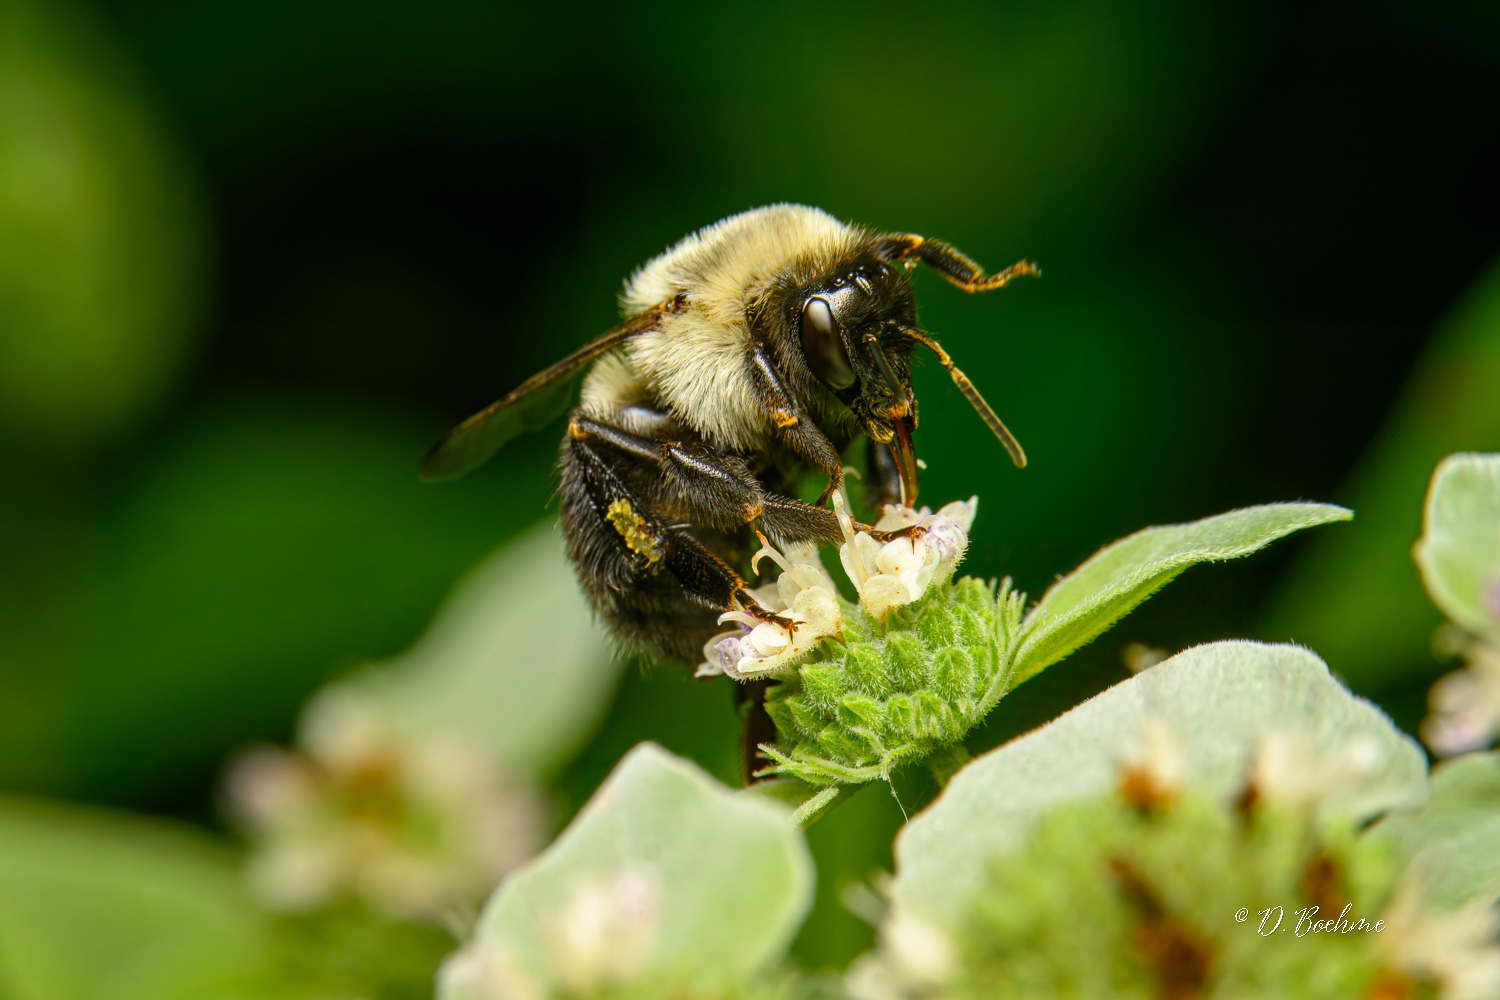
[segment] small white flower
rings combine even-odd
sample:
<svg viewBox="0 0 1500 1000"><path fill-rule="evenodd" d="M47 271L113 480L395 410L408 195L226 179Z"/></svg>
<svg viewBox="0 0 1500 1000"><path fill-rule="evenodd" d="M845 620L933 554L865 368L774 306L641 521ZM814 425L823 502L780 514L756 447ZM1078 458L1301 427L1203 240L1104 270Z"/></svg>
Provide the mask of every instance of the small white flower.
<svg viewBox="0 0 1500 1000"><path fill-rule="evenodd" d="M1122 662L1132 674L1138 674L1164 661L1170 655L1167 650L1152 646L1139 642L1131 642L1124 647L1121 654Z"/></svg>
<svg viewBox="0 0 1500 1000"><path fill-rule="evenodd" d="M546 812L538 790L499 769L482 751L437 740L413 741L386 727L377 713L351 698L326 696L313 703L304 726L301 752L259 747L234 764L225 783L229 809L253 842L247 872L252 891L270 907L296 911L324 904L343 892L356 894L390 917L441 920L481 899L506 872L540 848Z"/></svg>
<svg viewBox="0 0 1500 1000"><path fill-rule="evenodd" d="M1252 782L1257 792L1269 799L1289 806L1317 807L1333 796L1350 793L1375 776L1379 771L1381 750L1374 738L1367 735L1347 739L1331 747L1320 746L1309 731L1298 729L1279 729L1267 733L1261 740L1253 767Z"/></svg>
<svg viewBox="0 0 1500 1000"><path fill-rule="evenodd" d="M867 954L853 964L845 978L845 990L855 1000L918 1000L942 995L942 989L957 969L957 954L953 943L946 933L933 925L897 910L880 929L880 951Z"/></svg>
<svg viewBox="0 0 1500 1000"><path fill-rule="evenodd" d="M655 879L643 871L624 869L606 878L587 881L575 887L564 910L546 922L545 945L558 979L571 993L587 995L608 987L630 985L651 967L658 932L660 892Z"/></svg>
<svg viewBox="0 0 1500 1000"><path fill-rule="evenodd" d="M956 964L955 950L947 935L933 925L898 911L881 931L882 944L895 962L911 979L924 983L936 985L946 981L953 973Z"/></svg>
<svg viewBox="0 0 1500 1000"><path fill-rule="evenodd" d="M445 960L439 972L439 996L463 997L467 1000L549 1000L548 992L505 943L484 944L471 943Z"/></svg>
<svg viewBox="0 0 1500 1000"><path fill-rule="evenodd" d="M1188 765L1182 742L1175 730L1164 719L1153 717L1147 719L1142 728L1139 747L1125 759L1123 790L1128 799L1141 798L1140 804L1150 804L1175 798L1182 790L1188 779Z"/></svg>
<svg viewBox="0 0 1500 1000"><path fill-rule="evenodd" d="M697 677L726 674L738 680L787 672L824 640L839 633L843 621L835 583L820 561L815 543L794 543L777 550L762 538L763 546L755 555L752 568L764 557L774 560L783 570L775 583L751 591L763 608L797 623L792 629L761 620L740 608L726 613L719 618L720 624L735 622L737 628L714 636L704 647L704 662L697 667ZM832 498L846 541L840 548L840 561L859 594L860 601L871 615L882 621L892 608L918 600L932 584L949 576L967 549L968 531L977 509L977 498L948 504L936 513L888 504L875 529L888 532L919 524L924 529L918 538L901 537L882 544L867 533L856 531L842 492Z"/></svg>
<svg viewBox="0 0 1500 1000"><path fill-rule="evenodd" d="M581 878L557 901L542 904L530 916L537 933L538 952L533 952L530 966L519 957L511 941L482 934L444 962L440 974L440 996L462 997L466 1000L555 1000L559 997L610 995L615 991L641 987L647 976L656 972L661 920L661 893L658 879L648 872L630 866L609 873Z"/></svg>
<svg viewBox="0 0 1500 1000"><path fill-rule="evenodd" d="M838 633L842 620L835 584L819 560L816 544L794 543L779 551L764 542L752 561L752 569L763 556L771 559L784 570L775 583L752 592L763 608L798 623L790 632L779 624L761 621L743 610L729 611L719 618L720 623L737 622L736 630L714 636L704 647L705 662L698 667L698 677L724 673L736 679L768 675L790 669L799 659L824 639Z"/></svg>
<svg viewBox="0 0 1500 1000"><path fill-rule="evenodd" d="M882 621L891 609L918 600L935 580L941 580L951 573L967 549L968 533L977 509L977 498L948 504L935 514L929 508L915 509L890 504L874 527L885 532L920 525L924 530L917 538L901 537L882 544L867 533L855 531L843 494L835 494L833 501L846 541L840 548L841 563L859 593L860 600L872 616Z"/></svg>
<svg viewBox="0 0 1500 1000"><path fill-rule="evenodd" d="M1486 748L1500 736L1500 648L1485 642L1469 642L1464 647L1468 660L1466 666L1439 679L1429 692L1429 714L1420 728L1423 741L1439 756L1448 757Z"/></svg>

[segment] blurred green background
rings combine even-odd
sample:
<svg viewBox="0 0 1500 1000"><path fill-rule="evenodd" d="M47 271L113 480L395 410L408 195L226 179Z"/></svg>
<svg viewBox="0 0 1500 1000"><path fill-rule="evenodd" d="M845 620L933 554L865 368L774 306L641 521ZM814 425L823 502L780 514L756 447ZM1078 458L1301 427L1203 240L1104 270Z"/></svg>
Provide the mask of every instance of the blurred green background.
<svg viewBox="0 0 1500 1000"><path fill-rule="evenodd" d="M548 516L557 433L541 434L457 485L422 486L414 467L439 432L613 323L616 293L629 270L690 230L756 204L799 200L880 228L942 237L993 268L1030 256L1047 277L974 299L919 273L921 315L1019 435L1033 464L1017 473L934 365L918 373L925 500L981 496L971 573L1011 576L1033 595L1100 545L1140 527L1300 497L1354 505L1359 519L1237 565L1198 569L1100 642L1007 699L970 747L978 750L1042 722L1125 675L1120 649L1133 640L1170 650L1226 635L1304 641L1411 730L1439 665L1425 644L1436 621L1408 558L1430 469L1446 451L1500 448L1500 61L1500 14L1494 4L1054 3L656 5L636 10L464 2L0 0L0 789L173 815L218 828L214 785L226 756L254 740L287 740L302 699L340 670L405 649L455 580L501 540ZM601 733L557 783L566 808L576 808L627 747L649 737L733 780L738 737L729 682L696 683L671 666L631 668ZM820 901L797 954L811 966L840 964L869 942L869 930L837 903L841 886L889 863L900 807L878 788L862 793L810 831L820 870Z"/></svg>

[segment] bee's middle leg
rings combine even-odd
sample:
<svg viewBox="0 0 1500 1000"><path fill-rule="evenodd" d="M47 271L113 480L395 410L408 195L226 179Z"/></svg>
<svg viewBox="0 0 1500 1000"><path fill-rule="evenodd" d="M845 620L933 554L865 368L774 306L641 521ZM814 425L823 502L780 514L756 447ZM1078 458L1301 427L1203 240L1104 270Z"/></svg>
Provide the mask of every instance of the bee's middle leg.
<svg viewBox="0 0 1500 1000"><path fill-rule="evenodd" d="M698 443L658 439L641 435L594 418L576 414L569 422L569 436L576 453L588 456L596 482L609 484L608 501L613 502L617 494L627 499L632 514L650 535L652 548L661 552L663 563L691 599L720 611L741 608L763 619L793 628L794 623L763 608L751 594L746 580L681 526L668 526L660 510L665 506L685 511L704 527L734 530L765 516L765 501L781 499L764 495L741 464ZM634 467L652 469L660 475L653 489L626 491L625 478L609 470L610 458Z"/></svg>
<svg viewBox="0 0 1500 1000"><path fill-rule="evenodd" d="M601 443L641 464L653 465L660 476L659 494L685 508L706 525L721 529L733 529L762 515L761 489L741 462L719 453L698 442L642 435L591 417L576 415L569 421L569 434L574 439Z"/></svg>
<svg viewBox="0 0 1500 1000"><path fill-rule="evenodd" d="M763 491L741 462L701 444L640 435L594 418L575 414L569 425L569 435L576 440L601 443L640 462L654 464L662 479L659 493L706 525L728 531L757 521L771 537L780 542L805 541L833 544L843 541L843 532L836 514L827 507ZM856 520L853 530L868 533L883 542L905 535L920 534L914 527L883 532Z"/></svg>

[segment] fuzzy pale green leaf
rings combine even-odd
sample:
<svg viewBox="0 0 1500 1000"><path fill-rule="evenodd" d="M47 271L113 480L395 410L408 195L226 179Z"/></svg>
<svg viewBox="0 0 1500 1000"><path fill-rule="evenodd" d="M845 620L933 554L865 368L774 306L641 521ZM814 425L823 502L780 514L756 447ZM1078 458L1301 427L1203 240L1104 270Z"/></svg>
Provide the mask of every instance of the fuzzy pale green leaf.
<svg viewBox="0 0 1500 1000"><path fill-rule="evenodd" d="M1252 507L1185 524L1146 528L1104 548L1048 590L1023 624L1022 638L1015 662L1015 684L1024 681L1088 643L1186 569L1197 563L1225 560L1251 554L1275 540L1304 528L1353 518L1352 512L1339 506L1314 503L1285 503Z"/></svg>
<svg viewBox="0 0 1500 1000"><path fill-rule="evenodd" d="M1456 908L1472 902L1493 903L1500 895L1500 754L1487 753L1467 755L1437 766L1432 775L1432 801L1419 812L1391 815L1377 827L1392 836L1412 862L1412 870L1425 880L1430 899L1437 905Z"/></svg>
<svg viewBox="0 0 1500 1000"><path fill-rule="evenodd" d="M212 248L205 224L203 193L191 161L109 21L88 5L21 0L0 4L0 287L0 422L45 449L55 440L117 437L167 395L192 358L192 343L201 331Z"/></svg>
<svg viewBox="0 0 1500 1000"><path fill-rule="evenodd" d="M486 906L471 944L445 968L440 996L452 1000L489 996L465 970L488 960L494 968L502 956L532 982L554 991L579 969L567 967L566 927L583 894L629 872L650 887L639 939L631 941L631 954L609 958L636 966L634 979L687 990L732 992L772 967L784 955L811 902L814 877L810 856L801 832L791 822L789 809L769 798L733 793L690 763L646 742L628 754L547 852L506 878Z"/></svg>
<svg viewBox="0 0 1500 1000"><path fill-rule="evenodd" d="M1453 621L1469 631L1500 642L1500 455L1462 454L1447 457L1435 471L1427 498L1424 532L1413 553L1432 599Z"/></svg>
<svg viewBox="0 0 1500 1000"><path fill-rule="evenodd" d="M491 749L505 764L542 771L574 752L606 708L617 682L619 667L606 636L582 596L556 531L549 523L538 526L489 557L453 592L431 627L413 648L393 661L368 668L332 688L332 697L350 696L374 707L384 719L414 738L458 739Z"/></svg>
<svg viewBox="0 0 1500 1000"><path fill-rule="evenodd" d="M1422 751L1375 706L1349 693L1312 652L1296 646L1230 641L1195 647L1107 690L1045 726L976 759L956 775L936 801L904 829L896 843L895 901L934 921L956 921L969 892L981 878L988 858L1020 843L1042 814L1057 805L1096 796L1117 786L1121 768L1143 748L1147 726L1165 725L1179 744L1188 769L1187 783L1206 794L1232 796L1242 788L1261 738L1276 730L1301 730L1310 738L1310 759L1357 743L1367 767L1361 780L1333 791L1323 805L1325 812L1359 820L1398 808L1417 808L1426 800L1426 765Z"/></svg>
<svg viewBox="0 0 1500 1000"><path fill-rule="evenodd" d="M0 995L10 1000L145 1000L196 996L301 997L310 995L270 977L269 926L246 899L233 853L203 835L175 825L35 801L0 799Z"/></svg>

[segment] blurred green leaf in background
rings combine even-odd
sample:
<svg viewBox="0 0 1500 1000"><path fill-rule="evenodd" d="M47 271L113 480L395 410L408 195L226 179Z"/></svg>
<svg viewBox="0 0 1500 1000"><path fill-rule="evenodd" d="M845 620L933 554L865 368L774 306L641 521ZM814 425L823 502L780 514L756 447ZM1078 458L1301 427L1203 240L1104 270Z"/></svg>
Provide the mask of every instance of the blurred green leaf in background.
<svg viewBox="0 0 1500 1000"><path fill-rule="evenodd" d="M180 135L171 127L134 60L88 7L51 0L13 0L0 8L0 233L0 436L66 450L100 439L117 440L162 403L165 393L183 376L203 324L212 256L201 180Z"/></svg>
<svg viewBox="0 0 1500 1000"><path fill-rule="evenodd" d="M1377 695L1414 682L1424 690L1438 669L1431 650L1432 633L1444 618L1425 591L1411 550L1422 533L1423 498L1432 468L1453 451L1500 451L1500 265L1492 265L1441 324L1415 372L1349 483L1339 491L1338 499L1359 511L1358 522L1341 538L1328 537L1315 542L1294 568L1269 607L1263 630L1316 648L1358 690Z"/></svg>

